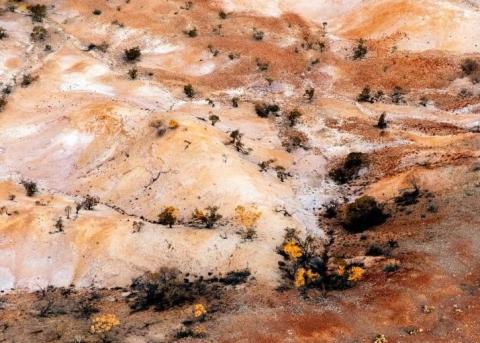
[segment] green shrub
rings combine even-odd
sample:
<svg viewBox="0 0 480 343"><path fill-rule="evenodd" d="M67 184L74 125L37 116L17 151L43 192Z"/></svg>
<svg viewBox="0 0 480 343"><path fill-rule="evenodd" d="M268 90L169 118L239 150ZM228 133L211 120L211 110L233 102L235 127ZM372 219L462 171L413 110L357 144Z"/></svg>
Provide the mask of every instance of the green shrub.
<svg viewBox="0 0 480 343"><path fill-rule="evenodd" d="M31 35L30 33L31 38L34 42L43 41L47 36L47 31L44 27L40 26L35 26L33 29Z"/></svg>
<svg viewBox="0 0 480 343"><path fill-rule="evenodd" d="M362 196L354 201L354 202L347 205L342 221L343 226L350 232L361 232L367 229L384 223L387 217L383 210L374 198L370 196Z"/></svg>

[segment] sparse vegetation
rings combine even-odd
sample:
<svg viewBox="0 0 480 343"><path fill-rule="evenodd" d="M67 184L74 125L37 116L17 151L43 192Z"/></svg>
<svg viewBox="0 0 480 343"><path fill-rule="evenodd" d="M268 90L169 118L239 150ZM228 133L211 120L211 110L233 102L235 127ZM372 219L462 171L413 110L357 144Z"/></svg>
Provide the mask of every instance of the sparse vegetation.
<svg viewBox="0 0 480 343"><path fill-rule="evenodd" d="M56 221L54 225L55 231L49 233L63 233L64 231L64 226L62 217L59 217Z"/></svg>
<svg viewBox="0 0 480 343"><path fill-rule="evenodd" d="M398 104L405 101L404 100L403 97L405 93L401 87L395 86L397 87L394 87L391 97L393 103Z"/></svg>
<svg viewBox="0 0 480 343"><path fill-rule="evenodd" d="M37 4L29 6L28 5L28 9L30 12L31 17L33 22L42 22L44 18L45 18L47 13L47 9L45 5Z"/></svg>
<svg viewBox="0 0 480 343"><path fill-rule="evenodd" d="M269 67L269 63L261 60L260 59L256 59L256 63L258 70L264 72L262 71L267 71Z"/></svg>
<svg viewBox="0 0 480 343"><path fill-rule="evenodd" d="M97 15L97 16L102 14L102 11L98 9L94 9L92 12L92 14Z"/></svg>
<svg viewBox="0 0 480 343"><path fill-rule="evenodd" d="M220 10L218 14L219 14L219 18L225 20L227 17L226 11L225 13L223 10Z"/></svg>
<svg viewBox="0 0 480 343"><path fill-rule="evenodd" d="M139 46L124 50L124 60L128 62L134 62L139 60L141 56L141 51L139 47L137 47Z"/></svg>
<svg viewBox="0 0 480 343"><path fill-rule="evenodd" d="M315 93L315 89L312 87L310 87L306 89L304 95L308 100L310 102L312 101Z"/></svg>
<svg viewBox="0 0 480 343"><path fill-rule="evenodd" d="M216 206L208 206L204 211L196 209L194 211L192 215L192 221L195 223L205 225L205 228L211 229L222 217L223 216L218 213L218 207Z"/></svg>
<svg viewBox="0 0 480 343"><path fill-rule="evenodd" d="M233 97L231 101L232 101L232 105L234 108L238 108L239 104L239 98L237 97Z"/></svg>
<svg viewBox="0 0 480 343"><path fill-rule="evenodd" d="M341 165L333 169L329 172L329 176L338 184L343 184L347 183L351 181L357 177L360 170L368 162L367 155L363 153L357 152L349 153Z"/></svg>
<svg viewBox="0 0 480 343"><path fill-rule="evenodd" d="M372 196L362 196L351 203L347 205L342 219L342 223L346 230L353 233L360 232L383 223L387 217L382 208Z"/></svg>
<svg viewBox="0 0 480 343"><path fill-rule="evenodd" d="M275 166L275 169L278 179L280 179L281 182L284 182L287 178L292 177L291 173L286 170L283 166Z"/></svg>
<svg viewBox="0 0 480 343"><path fill-rule="evenodd" d="M358 40L357 45L354 49L353 54L353 59L356 60L364 58L368 52L368 50L363 39L359 39L361 40Z"/></svg>
<svg viewBox="0 0 480 343"><path fill-rule="evenodd" d="M255 228L258 221L261 216L261 212L254 206L247 207L243 206L237 206L235 209L235 219L241 226L243 230L239 232L243 240L253 240L256 236L256 232Z"/></svg>
<svg viewBox="0 0 480 343"><path fill-rule="evenodd" d="M159 224L164 225L168 225L170 229L176 222L178 218L178 211L175 207L169 206L168 206L159 214L159 218L158 220Z"/></svg>
<svg viewBox="0 0 480 343"><path fill-rule="evenodd" d="M155 120L150 123L150 126L154 128L156 131L157 136L159 137L163 136L166 132L167 129L165 125L162 120Z"/></svg>
<svg viewBox="0 0 480 343"><path fill-rule="evenodd" d="M26 192L27 197L31 197L35 195L38 191L37 185L35 182L26 180L22 180L21 183L23 186Z"/></svg>
<svg viewBox="0 0 480 343"><path fill-rule="evenodd" d="M357 101L360 102L367 102L374 103L373 98L371 94L371 90L369 86L367 86L363 88L361 92L357 97Z"/></svg>
<svg viewBox="0 0 480 343"><path fill-rule="evenodd" d="M22 80L20 84L23 88L27 87L33 82L38 79L38 76L33 76L30 74L25 74L22 76Z"/></svg>
<svg viewBox="0 0 480 343"><path fill-rule="evenodd" d="M413 183L413 189L404 190L401 195L400 195L394 198L395 202L398 206L407 206L415 204L418 202L418 198L420 195L420 189L417 185L417 184Z"/></svg>

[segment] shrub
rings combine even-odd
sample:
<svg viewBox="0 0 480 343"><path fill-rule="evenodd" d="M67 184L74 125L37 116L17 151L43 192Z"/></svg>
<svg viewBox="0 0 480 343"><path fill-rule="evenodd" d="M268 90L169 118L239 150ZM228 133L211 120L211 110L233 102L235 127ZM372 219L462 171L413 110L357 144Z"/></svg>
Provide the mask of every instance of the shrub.
<svg viewBox="0 0 480 343"><path fill-rule="evenodd" d="M357 45L354 49L353 54L353 59L356 60L364 58L368 51L367 47L365 46L365 42L363 39L359 39Z"/></svg>
<svg viewBox="0 0 480 343"><path fill-rule="evenodd" d="M260 171L263 172L265 172L270 168L271 164L275 162L274 158L269 160L260 162L258 165L260 167Z"/></svg>
<svg viewBox="0 0 480 343"><path fill-rule="evenodd" d="M102 11L98 9L94 9L92 13L95 15L101 15Z"/></svg>
<svg viewBox="0 0 480 343"><path fill-rule="evenodd" d="M90 211L94 210L95 206L99 204L99 198L95 196L92 196L87 194L87 195L83 201L81 202L80 207L86 210Z"/></svg>
<svg viewBox="0 0 480 343"><path fill-rule="evenodd" d="M369 228L382 224L386 220L387 216L374 198L370 196L362 196L354 201L354 202L347 205L342 221L343 226L349 231L354 233L357 232L361 232Z"/></svg>
<svg viewBox="0 0 480 343"><path fill-rule="evenodd" d="M152 127L155 128L156 132L159 137L164 135L167 129L163 121L159 120L155 120L150 123L151 128Z"/></svg>
<svg viewBox="0 0 480 343"><path fill-rule="evenodd" d="M280 179L281 182L284 182L288 177L292 177L291 173L286 171L286 169L282 166L276 166L275 169L278 179Z"/></svg>
<svg viewBox="0 0 480 343"><path fill-rule="evenodd" d="M249 277L250 277L251 273L248 269L242 269L244 270L234 271L228 272L225 276L225 277L220 278L220 282L226 285L237 285L242 284L247 282Z"/></svg>
<svg viewBox="0 0 480 343"><path fill-rule="evenodd" d="M35 77L30 74L24 74L22 78L21 84L20 84L23 88L27 87L33 82L38 79L38 76Z"/></svg>
<svg viewBox="0 0 480 343"><path fill-rule="evenodd" d="M308 150L308 138L306 134L300 131L293 129L289 129L284 132L284 138L282 142L282 146L286 147L287 152L291 152L296 149L299 148L303 148L304 150Z"/></svg>
<svg viewBox="0 0 480 343"><path fill-rule="evenodd" d="M309 101L311 102L314 96L315 90L313 87L310 87L306 89L304 95L308 100Z"/></svg>
<svg viewBox="0 0 480 343"><path fill-rule="evenodd" d="M192 220L197 223L205 225L205 227L209 229L214 227L215 223L221 219L222 217L223 216L217 213L219 207L215 206L209 206L203 211L196 209L194 211L192 215Z"/></svg>
<svg viewBox="0 0 480 343"><path fill-rule="evenodd" d="M3 40L4 38L8 38L8 35L5 29L1 27L0 28L0 40Z"/></svg>
<svg viewBox="0 0 480 343"><path fill-rule="evenodd" d="M405 101L403 100L404 92L401 87L396 86L396 88L395 86L391 95L392 102L396 104L400 104L398 103Z"/></svg>
<svg viewBox="0 0 480 343"><path fill-rule="evenodd" d="M192 85L190 84L184 86L184 93L185 93L187 97L192 98L194 97L195 93L195 92Z"/></svg>
<svg viewBox="0 0 480 343"><path fill-rule="evenodd" d="M289 123L289 126L292 127L296 125L298 121L299 118L302 117L302 113L301 112L297 110L293 110L292 112L291 110L287 116L287 119Z"/></svg>
<svg viewBox="0 0 480 343"><path fill-rule="evenodd" d="M232 144L238 152L239 152L246 155L249 154L249 149L245 148L244 144L242 141L243 134L238 130L235 130L231 132L229 136L231 140L226 144Z"/></svg>
<svg viewBox="0 0 480 343"><path fill-rule="evenodd" d="M475 72L478 68L478 64L475 60L468 58L464 60L463 60L460 67L465 76L469 76Z"/></svg>
<svg viewBox="0 0 480 343"><path fill-rule="evenodd" d="M360 102L368 102L372 103L374 102L373 98L371 94L371 90L369 86L367 86L363 88L361 92L357 97L357 101Z"/></svg>
<svg viewBox="0 0 480 343"><path fill-rule="evenodd" d="M386 114L384 111L380 116L377 123L377 128L382 129L388 128L387 127L386 116Z"/></svg>
<svg viewBox="0 0 480 343"><path fill-rule="evenodd" d="M207 337L207 333L205 331L203 327L196 325L198 326L190 327L183 327L178 330L175 334L175 338L178 339L189 338L196 338L200 339L205 338Z"/></svg>
<svg viewBox="0 0 480 343"><path fill-rule="evenodd" d="M22 180L21 183L23 186L26 192L27 197L31 197L35 195L38 191L37 185L36 183L32 181Z"/></svg>
<svg viewBox="0 0 480 343"><path fill-rule="evenodd" d="M176 120L172 119L171 119L168 124L169 129L172 129L173 130L178 128L179 126L178 122Z"/></svg>
<svg viewBox="0 0 480 343"><path fill-rule="evenodd" d="M132 225L133 231L132 229L132 233L137 233L141 231L145 224L143 222L139 221L134 221Z"/></svg>
<svg viewBox="0 0 480 343"><path fill-rule="evenodd" d="M31 38L34 42L43 41L47 36L47 31L44 27L40 26L34 26L31 35L30 33Z"/></svg>
<svg viewBox="0 0 480 343"><path fill-rule="evenodd" d="M197 36L198 35L196 27L191 27L193 28L189 28L183 31L183 33L191 38L193 38Z"/></svg>
<svg viewBox="0 0 480 343"><path fill-rule="evenodd" d="M139 47L137 47L139 46L124 50L124 60L128 62L133 62L139 60L141 56L141 51Z"/></svg>
<svg viewBox="0 0 480 343"><path fill-rule="evenodd" d="M106 333L110 331L116 326L120 325L120 322L117 317L113 314L102 314L104 315L95 316L97 317L93 318L92 323L90 328L90 332L93 334L102 334Z"/></svg>
<svg viewBox="0 0 480 343"><path fill-rule="evenodd" d="M238 108L239 104L239 98L237 97L233 97L231 101L232 101L232 105L234 108Z"/></svg>
<svg viewBox="0 0 480 343"><path fill-rule="evenodd" d="M220 19L224 19L223 20L227 18L227 16L226 12L225 12L222 10L220 10L218 14Z"/></svg>
<svg viewBox="0 0 480 343"><path fill-rule="evenodd" d="M50 233L59 233L64 232L64 226L62 217L59 217L56 221L54 227L55 227L55 231Z"/></svg>
<svg viewBox="0 0 480 343"><path fill-rule="evenodd" d="M254 40L259 41L263 40L264 36L264 32L262 31L260 31L255 28L254 27L252 36Z"/></svg>
<svg viewBox="0 0 480 343"><path fill-rule="evenodd" d="M214 126L215 126L215 124L221 119L216 115L210 115L208 119L211 121L211 125Z"/></svg>
<svg viewBox="0 0 480 343"><path fill-rule="evenodd" d="M258 116L263 118L267 118L268 117L270 113L276 113L280 110L279 106L275 104L270 104L263 103L259 104L256 104L255 107L255 111Z"/></svg>
<svg viewBox="0 0 480 343"><path fill-rule="evenodd" d="M0 97L0 112L4 110L4 109L7 104L7 100L5 96L1 96L3 97Z"/></svg>
<svg viewBox="0 0 480 343"><path fill-rule="evenodd" d="M392 261L394 262L389 262L385 264L383 268L384 272L389 273L393 273L399 270L400 268L400 263L396 261Z"/></svg>
<svg viewBox="0 0 480 343"><path fill-rule="evenodd" d="M401 195L398 196L394 199L396 204L400 206L407 206L415 204L418 202L418 198L420 195L420 188L415 184L414 183L414 188L410 190L404 190Z"/></svg>
<svg viewBox="0 0 480 343"><path fill-rule="evenodd" d="M128 71L128 76L129 74L130 79L134 80L136 79L138 74L138 70L135 68L133 68Z"/></svg>
<svg viewBox="0 0 480 343"><path fill-rule="evenodd" d="M329 176L338 184L344 184L356 178L360 170L367 162L367 155L363 153L359 152L352 152L347 155L341 166L335 168L329 172Z"/></svg>
<svg viewBox="0 0 480 343"><path fill-rule="evenodd" d="M366 256L380 256L385 255L384 249L379 245L375 244L373 244L369 246L365 253Z"/></svg>
<svg viewBox="0 0 480 343"><path fill-rule="evenodd" d="M42 22L44 18L45 18L47 13L47 9L45 5L36 4L34 5L28 6L28 11L29 9L32 19L32 21L37 22Z"/></svg>
<svg viewBox="0 0 480 343"><path fill-rule="evenodd" d="M175 207L169 206L168 205L159 215L159 221L158 219L159 224L163 225L167 225L171 228L176 223L178 215L178 211Z"/></svg>
<svg viewBox="0 0 480 343"><path fill-rule="evenodd" d="M256 233L255 228L257 222L261 216L261 212L254 206L247 208L243 206L237 206L235 209L235 220L242 226L242 230L240 234L243 240L252 240L256 237Z"/></svg>

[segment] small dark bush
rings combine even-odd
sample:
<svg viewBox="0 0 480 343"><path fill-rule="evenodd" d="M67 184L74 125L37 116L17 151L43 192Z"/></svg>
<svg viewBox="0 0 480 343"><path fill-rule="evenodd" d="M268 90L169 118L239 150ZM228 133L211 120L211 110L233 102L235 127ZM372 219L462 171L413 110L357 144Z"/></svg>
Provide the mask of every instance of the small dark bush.
<svg viewBox="0 0 480 343"><path fill-rule="evenodd" d="M353 55L353 59L356 60L364 58L368 52L368 50L366 46L365 45L365 41L362 39L361 38L358 42L357 46L354 49Z"/></svg>
<svg viewBox="0 0 480 343"><path fill-rule="evenodd" d="M197 36L198 35L196 27L193 27L183 31L183 33L191 38L193 38Z"/></svg>
<svg viewBox="0 0 480 343"><path fill-rule="evenodd" d="M384 249L380 246L376 244L371 244L366 251L365 255L368 256L381 256L385 255Z"/></svg>
<svg viewBox="0 0 480 343"><path fill-rule="evenodd" d="M20 182L23 186L26 192L27 197L31 197L35 195L38 191L37 185L35 182L31 181L24 180Z"/></svg>
<svg viewBox="0 0 480 343"><path fill-rule="evenodd" d="M418 202L418 198L420 195L420 190L418 186L414 184L414 189L412 190L406 190L399 196L395 197L395 203L400 206L407 206L415 204Z"/></svg>
<svg viewBox="0 0 480 343"><path fill-rule="evenodd" d="M231 132L229 136L231 140L226 144L230 144L234 146L237 151L241 153L246 155L249 154L250 150L246 148L242 140L243 135L239 130L235 130Z"/></svg>
<svg viewBox="0 0 480 343"><path fill-rule="evenodd" d="M5 29L1 27L0 28L0 40L3 40L4 38L8 38L8 35Z"/></svg>
<svg viewBox="0 0 480 343"><path fill-rule="evenodd" d="M374 198L370 196L362 196L354 201L354 202L347 205L342 221L343 226L350 232L361 232L371 227L379 225L386 221L387 216Z"/></svg>
<svg viewBox="0 0 480 343"><path fill-rule="evenodd" d="M35 77L30 74L26 74L22 76L21 87L27 87L39 77Z"/></svg>
<svg viewBox="0 0 480 343"><path fill-rule="evenodd" d="M47 9L45 5L35 4L37 5L32 5L28 7L29 12L30 11L32 19L32 21L37 22L42 22L44 18L45 18L47 13Z"/></svg>
<svg viewBox="0 0 480 343"><path fill-rule="evenodd" d="M380 116L378 120L378 122L376 126L380 129L384 129L387 128L386 115L386 114L384 111Z"/></svg>
<svg viewBox="0 0 480 343"><path fill-rule="evenodd" d="M333 201L323 205L324 210L324 214L323 214L325 218L330 219L335 218L337 215L337 203Z"/></svg>
<svg viewBox="0 0 480 343"><path fill-rule="evenodd" d="M304 95L308 100L309 101L311 102L314 96L315 90L313 87L310 87L306 89Z"/></svg>
<svg viewBox="0 0 480 343"><path fill-rule="evenodd" d="M139 46L128 49L127 48L124 52L124 59L128 62L133 62L139 60L141 56L141 51L139 47L137 47Z"/></svg>
<svg viewBox="0 0 480 343"><path fill-rule="evenodd" d="M95 15L101 15L102 11L98 9L95 9L92 13Z"/></svg>
<svg viewBox="0 0 480 343"><path fill-rule="evenodd" d="M280 179L281 182L284 182L287 178L292 177L291 173L286 171L286 169L282 166L277 166L276 165L275 170L277 174L277 178Z"/></svg>
<svg viewBox="0 0 480 343"><path fill-rule="evenodd" d="M4 109L7 104L7 100L5 96L1 96L3 97L0 97L0 112L4 110Z"/></svg>
<svg viewBox="0 0 480 343"><path fill-rule="evenodd" d="M244 270L228 272L225 277L221 278L219 281L224 284L229 285L236 285L246 283L251 273L248 269L244 269Z"/></svg>
<svg viewBox="0 0 480 343"><path fill-rule="evenodd" d="M162 136L166 133L167 128L163 121L159 120L155 120L150 123L151 128L152 127L155 128L157 135L157 136L161 137Z"/></svg>
<svg viewBox="0 0 480 343"><path fill-rule="evenodd" d="M259 71L267 71L269 66L269 63L267 62L262 61L259 59L257 59L256 62L257 66Z"/></svg>
<svg viewBox="0 0 480 343"><path fill-rule="evenodd" d="M262 31L260 31L254 28L253 30L253 34L252 35L253 39L259 41L263 40L264 36L264 32Z"/></svg>
<svg viewBox="0 0 480 343"><path fill-rule="evenodd" d="M360 102L368 102L373 103L374 101L374 100L371 94L371 90L369 86L367 86L363 88L361 92L357 97L357 101Z"/></svg>
<svg viewBox="0 0 480 343"><path fill-rule="evenodd" d="M184 86L184 93L185 93L187 97L192 98L194 97L195 93L195 92L192 85L190 84Z"/></svg>
<svg viewBox="0 0 480 343"><path fill-rule="evenodd" d="M219 13L219 18L224 20L225 19L227 18L227 14L222 10L220 10Z"/></svg>
<svg viewBox="0 0 480 343"><path fill-rule="evenodd" d="M348 154L341 166L335 168L329 172L329 176L338 184L343 184L347 183L351 181L357 177L360 170L367 162L367 155L363 153L357 152L353 152Z"/></svg>
<svg viewBox="0 0 480 343"><path fill-rule="evenodd" d="M215 126L215 124L221 119L216 115L210 115L209 118L210 122L211 120L211 125L214 126Z"/></svg>
<svg viewBox="0 0 480 343"><path fill-rule="evenodd" d="M232 101L232 105L234 108L238 108L239 104L239 98L237 97L233 97L231 101Z"/></svg>
<svg viewBox="0 0 480 343"><path fill-rule="evenodd" d="M301 112L297 110L292 110L294 111L289 112L288 116L287 114L287 119L290 127L291 127L295 126L298 122L298 119L303 116Z"/></svg>
<svg viewBox="0 0 480 343"><path fill-rule="evenodd" d="M464 60L463 60L460 67L464 75L468 76L474 73L478 68L478 64L475 60L468 58Z"/></svg>
<svg viewBox="0 0 480 343"><path fill-rule="evenodd" d="M32 40L35 42L42 41L47 37L47 31L44 27L40 26L35 26L32 31L31 35L30 35Z"/></svg>
<svg viewBox="0 0 480 343"><path fill-rule="evenodd" d="M405 93L404 92L401 87L396 86L393 91L391 95L392 102L396 104L398 104L405 101L404 100L403 97Z"/></svg>
<svg viewBox="0 0 480 343"><path fill-rule="evenodd" d="M387 273L393 273L399 270L400 269L400 265L399 263L392 262L390 263L385 264L383 270Z"/></svg>
<svg viewBox="0 0 480 343"><path fill-rule="evenodd" d="M128 76L129 74L130 79L134 80L136 79L138 74L138 70L135 68L133 68L128 71Z"/></svg>
<svg viewBox="0 0 480 343"><path fill-rule="evenodd" d="M263 118L267 118L271 112L272 113L274 114L276 113L280 110L279 106L275 104L267 104L263 103L261 104L256 104L255 107L255 111L258 116Z"/></svg>
<svg viewBox="0 0 480 343"><path fill-rule="evenodd" d="M190 338L199 338L199 339L208 337L206 333L201 331L195 331L195 329L190 327L182 327L182 328L178 330L175 334L175 338L177 339Z"/></svg>
<svg viewBox="0 0 480 343"><path fill-rule="evenodd" d="M99 204L99 198L94 196L91 196L87 194L87 195L83 201L81 203L81 208L90 211L94 210L94 207Z"/></svg>

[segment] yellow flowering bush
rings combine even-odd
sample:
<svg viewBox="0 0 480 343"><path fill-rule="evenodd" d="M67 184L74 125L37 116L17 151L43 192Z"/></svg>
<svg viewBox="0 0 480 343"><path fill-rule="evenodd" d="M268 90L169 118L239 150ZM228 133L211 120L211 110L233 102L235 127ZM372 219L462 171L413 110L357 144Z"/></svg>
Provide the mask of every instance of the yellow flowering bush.
<svg viewBox="0 0 480 343"><path fill-rule="evenodd" d="M302 256L302 251L300 247L297 243L292 240L290 240L283 245L283 250L286 255L292 260L296 260L298 258Z"/></svg>
<svg viewBox="0 0 480 343"><path fill-rule="evenodd" d="M306 269L302 267L300 267L296 272L294 278L294 284L296 288L299 288L304 286L314 281L318 280L319 276L319 274L314 272L310 269L308 268Z"/></svg>
<svg viewBox="0 0 480 343"><path fill-rule="evenodd" d="M243 206L237 206L235 209L235 218L243 227L247 229L251 229L254 228L257 222L261 215L261 212L257 210L255 206L250 206L252 207L247 208Z"/></svg>
<svg viewBox="0 0 480 343"><path fill-rule="evenodd" d="M172 120L169 121L168 126L171 129L175 129L179 127L179 125L177 121L172 119Z"/></svg>
<svg viewBox="0 0 480 343"><path fill-rule="evenodd" d="M93 334L100 334L105 333L110 331L116 326L120 325L120 322L116 315L112 314L102 314L104 315L95 316L97 317L93 318L92 323L90 328L90 332Z"/></svg>
<svg viewBox="0 0 480 343"><path fill-rule="evenodd" d="M207 312L206 307L202 304L199 303L194 305L193 314L194 312L194 317L197 318L204 316Z"/></svg>
<svg viewBox="0 0 480 343"><path fill-rule="evenodd" d="M348 277L348 281L355 282L356 282L362 279L365 271L363 268L356 266L355 266L350 269Z"/></svg>

